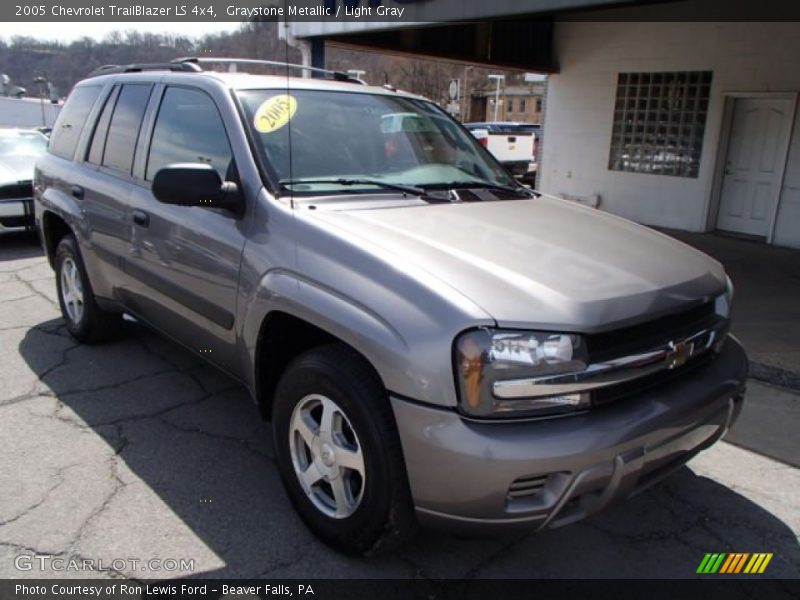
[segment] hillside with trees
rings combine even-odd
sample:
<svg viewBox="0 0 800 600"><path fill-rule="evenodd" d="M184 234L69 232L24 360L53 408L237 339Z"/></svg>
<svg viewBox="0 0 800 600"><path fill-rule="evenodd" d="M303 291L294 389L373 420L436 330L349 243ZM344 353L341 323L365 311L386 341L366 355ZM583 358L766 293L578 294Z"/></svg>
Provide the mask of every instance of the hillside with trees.
<svg viewBox="0 0 800 600"><path fill-rule="evenodd" d="M210 56L252 58L300 63L299 52L278 39L276 22L245 22L234 32L188 38L177 33L165 35L130 31L114 31L101 40L83 38L67 43L18 36L6 41L0 38L0 72L8 75L14 84L27 88L29 95L39 95L39 86L33 81L40 76L52 82L61 97L65 96L74 84L94 69L103 65L167 61L179 56ZM339 70L357 69L365 71L368 83L379 85L389 83L395 87L423 95L438 102L445 102L449 80L464 77L464 65L447 62L381 54L330 45L326 52L327 68ZM477 67L469 71L470 89L490 87L486 77L490 70ZM519 78L520 73L508 73L508 83Z"/></svg>

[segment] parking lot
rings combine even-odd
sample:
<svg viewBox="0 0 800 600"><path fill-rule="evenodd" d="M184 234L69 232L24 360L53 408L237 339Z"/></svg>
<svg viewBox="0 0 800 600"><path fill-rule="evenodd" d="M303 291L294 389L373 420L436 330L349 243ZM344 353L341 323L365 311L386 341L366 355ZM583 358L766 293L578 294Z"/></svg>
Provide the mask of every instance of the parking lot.
<svg viewBox="0 0 800 600"><path fill-rule="evenodd" d="M308 532L289 506L272 459L271 435L244 389L178 346L131 321L118 341L97 347L80 346L67 336L59 315L52 271L31 236L0 237L0 542L0 577L83 576L165 578L190 575L200 577L505 578L528 577L692 577L706 552L774 552L764 577L796 577L800 570L800 454L799 450L800 395L762 380L749 382L747 410L728 440L702 454L664 483L590 520L566 528L499 539L464 539L426 530L401 551L371 559L348 559L326 548ZM29 571L16 557L36 554L88 560L100 573L65 572L35 563ZM193 569L151 570L130 566L130 561L154 559L193 560ZM775 361L783 375L793 366Z"/></svg>

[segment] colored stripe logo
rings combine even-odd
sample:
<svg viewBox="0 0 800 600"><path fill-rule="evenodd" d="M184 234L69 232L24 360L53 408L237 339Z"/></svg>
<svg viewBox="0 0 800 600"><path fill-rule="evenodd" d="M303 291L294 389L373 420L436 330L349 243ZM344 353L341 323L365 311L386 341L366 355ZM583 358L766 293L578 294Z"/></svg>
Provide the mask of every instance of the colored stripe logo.
<svg viewBox="0 0 800 600"><path fill-rule="evenodd" d="M706 553L703 559L697 569L696 573L701 574L761 574L765 572L767 566L773 557L773 553Z"/></svg>

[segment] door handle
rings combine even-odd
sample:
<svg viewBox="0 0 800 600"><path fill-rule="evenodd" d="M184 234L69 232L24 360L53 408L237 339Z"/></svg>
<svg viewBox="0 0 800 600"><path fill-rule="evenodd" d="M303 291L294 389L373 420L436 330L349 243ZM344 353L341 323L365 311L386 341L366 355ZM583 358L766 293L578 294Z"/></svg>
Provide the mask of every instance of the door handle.
<svg viewBox="0 0 800 600"><path fill-rule="evenodd" d="M76 186L72 186L70 191L72 196L76 198L77 199L83 199L84 197L84 190L82 187L75 185Z"/></svg>
<svg viewBox="0 0 800 600"><path fill-rule="evenodd" d="M149 226L150 220L149 214L141 210L136 209L132 211L133 222L138 225L145 228Z"/></svg>

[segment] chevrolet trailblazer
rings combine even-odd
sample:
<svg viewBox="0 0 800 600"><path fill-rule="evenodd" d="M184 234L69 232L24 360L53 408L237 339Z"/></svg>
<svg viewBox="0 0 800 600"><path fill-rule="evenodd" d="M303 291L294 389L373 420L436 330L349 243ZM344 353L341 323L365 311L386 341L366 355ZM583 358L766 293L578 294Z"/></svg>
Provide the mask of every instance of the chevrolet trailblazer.
<svg viewBox="0 0 800 600"><path fill-rule="evenodd" d="M325 542L345 552L364 554L398 543L419 523L472 531L514 531L559 526L579 520L662 479L726 433L741 409L747 362L741 345L728 333L733 289L721 265L694 249L638 224L521 187L470 133L429 100L388 88L368 87L339 73L315 72L316 79L203 71L204 59L182 59L170 63L103 68L75 86L63 109L35 176L35 218L55 276L62 313L71 335L88 344L110 338L125 312L166 334L242 382L272 424L277 464L289 498L308 527Z"/></svg>

